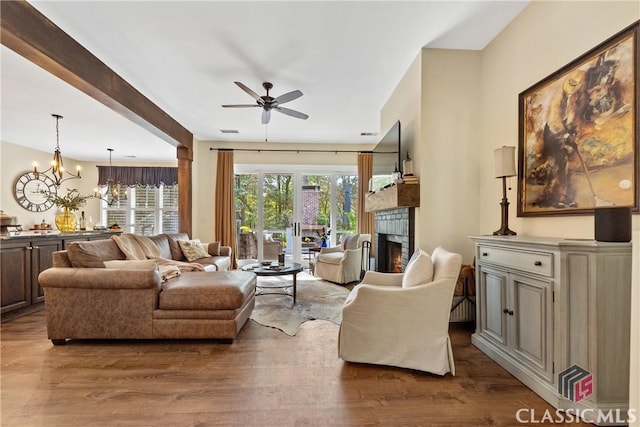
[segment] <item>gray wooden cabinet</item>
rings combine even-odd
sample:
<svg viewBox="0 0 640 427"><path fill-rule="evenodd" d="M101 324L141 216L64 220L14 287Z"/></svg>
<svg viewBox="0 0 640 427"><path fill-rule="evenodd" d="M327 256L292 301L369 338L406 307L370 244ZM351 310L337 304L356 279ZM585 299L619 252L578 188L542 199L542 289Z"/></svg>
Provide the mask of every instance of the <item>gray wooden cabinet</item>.
<svg viewBox="0 0 640 427"><path fill-rule="evenodd" d="M472 236L472 240L476 243L477 279L476 329L471 342L556 408L563 410L582 411L588 420L597 424L626 419L628 407L630 335L631 257L631 243L606 243L593 241L521 236ZM564 385L558 383L558 375L575 364L592 374L592 394L581 399L571 399L563 395ZM599 413L607 417L605 422L599 422L597 418Z"/></svg>

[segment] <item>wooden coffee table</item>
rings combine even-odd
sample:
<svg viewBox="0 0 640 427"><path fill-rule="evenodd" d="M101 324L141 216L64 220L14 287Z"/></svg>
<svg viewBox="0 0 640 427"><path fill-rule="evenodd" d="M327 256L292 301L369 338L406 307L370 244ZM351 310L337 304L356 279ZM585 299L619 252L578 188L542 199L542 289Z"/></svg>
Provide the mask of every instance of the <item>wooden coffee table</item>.
<svg viewBox="0 0 640 427"><path fill-rule="evenodd" d="M292 284L268 284L256 285L256 296L265 295L288 295L293 297L293 305L295 305L296 299L297 274L303 271L303 266L298 263L287 263L283 266L279 266L275 263L266 267L259 264L254 264L243 267L241 270L253 272L259 277L280 276L293 275ZM279 290L278 292L274 292L274 290ZM292 291L288 292L290 288Z"/></svg>

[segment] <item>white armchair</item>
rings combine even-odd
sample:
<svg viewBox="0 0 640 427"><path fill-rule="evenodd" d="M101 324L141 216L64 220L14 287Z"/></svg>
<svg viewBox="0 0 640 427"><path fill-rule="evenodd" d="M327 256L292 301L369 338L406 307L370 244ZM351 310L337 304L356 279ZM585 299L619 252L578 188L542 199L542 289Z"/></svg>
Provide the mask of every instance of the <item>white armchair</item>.
<svg viewBox="0 0 640 427"><path fill-rule="evenodd" d="M395 366L425 371L440 375L450 372L455 376L455 366L448 332L450 309L456 282L462 263L462 256L437 247L430 258L423 250L418 261L411 260L404 273L383 273L368 271L360 284L355 287L345 301L339 335L338 348L339 357L346 361ZM424 257L429 259L426 269Z"/></svg>
<svg viewBox="0 0 640 427"><path fill-rule="evenodd" d="M318 277L339 284L346 284L360 280L363 269L363 246L364 242L371 242L371 234L355 234L351 235L343 235L341 246L326 248L322 248L316 258L314 274Z"/></svg>

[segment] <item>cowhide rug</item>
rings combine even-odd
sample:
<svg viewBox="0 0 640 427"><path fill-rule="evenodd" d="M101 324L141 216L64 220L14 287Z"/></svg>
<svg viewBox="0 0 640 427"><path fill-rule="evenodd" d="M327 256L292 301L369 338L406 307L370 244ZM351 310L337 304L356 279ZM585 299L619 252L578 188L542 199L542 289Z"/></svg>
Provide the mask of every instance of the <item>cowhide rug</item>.
<svg viewBox="0 0 640 427"><path fill-rule="evenodd" d="M300 274L297 283L296 305L292 307L292 297L287 295L261 295L256 297L256 304L250 318L260 324L266 326L276 328L290 336L294 336L302 323L309 320L327 320L339 326L342 318L342 307L345 300L350 291L346 288L323 280ZM258 284L282 284L291 283L292 276L282 277L258 277ZM273 292L278 292L282 289L274 289ZM301 280L300 276L306 277Z"/></svg>

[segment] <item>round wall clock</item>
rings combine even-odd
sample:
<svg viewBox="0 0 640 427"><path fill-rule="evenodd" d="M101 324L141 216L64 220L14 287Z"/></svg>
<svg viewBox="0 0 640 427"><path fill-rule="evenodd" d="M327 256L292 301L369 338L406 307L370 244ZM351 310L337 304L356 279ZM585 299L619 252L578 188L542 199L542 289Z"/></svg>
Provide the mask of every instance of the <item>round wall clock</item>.
<svg viewBox="0 0 640 427"><path fill-rule="evenodd" d="M57 188L53 180L46 175L41 173L37 174L33 172L26 172L21 175L16 182L14 188L14 195L18 203L26 210L34 212L41 212L50 209L53 205L53 199L57 194Z"/></svg>

